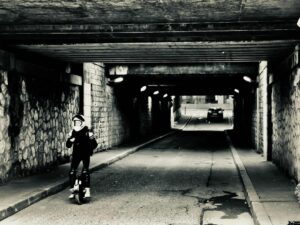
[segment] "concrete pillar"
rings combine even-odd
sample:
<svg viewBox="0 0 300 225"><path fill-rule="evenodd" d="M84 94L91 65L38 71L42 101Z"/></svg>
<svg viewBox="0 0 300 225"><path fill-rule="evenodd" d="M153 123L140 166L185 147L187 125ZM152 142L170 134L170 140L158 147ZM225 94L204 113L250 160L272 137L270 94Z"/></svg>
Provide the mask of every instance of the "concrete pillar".
<svg viewBox="0 0 300 225"><path fill-rule="evenodd" d="M92 110L93 106L93 97L92 85L100 85L100 82L101 83L97 77L101 76L102 75L98 68L99 67L101 68L105 66L101 63L93 63L95 64L89 63L84 63L83 66L83 99L82 97L83 103L83 114L85 117L86 121L86 125L90 128L94 127L93 126L92 118L93 116Z"/></svg>
<svg viewBox="0 0 300 225"><path fill-rule="evenodd" d="M181 103L182 101L180 96L175 96L174 100L174 104L173 109L174 117L175 121L178 121L180 119L181 115Z"/></svg>
<svg viewBox="0 0 300 225"><path fill-rule="evenodd" d="M243 116L244 118L243 111L244 106L243 103L243 98L241 95L237 94L234 97L234 127L235 133L239 135L240 136L239 140L239 144L243 144L242 143L244 139L243 122Z"/></svg>
<svg viewBox="0 0 300 225"><path fill-rule="evenodd" d="M258 150L263 153L264 158L267 160L268 142L268 88L268 65L267 61L261 61L259 64L259 76L257 77L258 81L258 102L257 100L258 108L258 114L259 112L258 119L259 117L258 123L258 127L257 131L259 132L258 139L259 137L258 146Z"/></svg>
<svg viewBox="0 0 300 225"><path fill-rule="evenodd" d="M273 74L269 83L272 83L272 94L271 98L272 108L272 137L271 141L272 145L272 159L274 163L280 167L291 177L295 178L299 183L300 179L300 105L300 64L299 57L300 53L299 46L295 46L295 49L292 54L288 56L279 63L274 64L272 68L269 68Z"/></svg>
<svg viewBox="0 0 300 225"><path fill-rule="evenodd" d="M89 83L84 82L83 85L83 113L85 117L86 121L86 125L89 127L91 127L91 111L92 107L91 92L91 84Z"/></svg>
<svg viewBox="0 0 300 225"><path fill-rule="evenodd" d="M255 138L256 150L259 151L259 145L260 129L260 117L259 104L260 100L259 89L256 89L256 106L255 104L256 112L256 134ZM258 83L258 78L257 81Z"/></svg>
<svg viewBox="0 0 300 225"><path fill-rule="evenodd" d="M171 123L171 127L174 127L175 118L174 115L174 101L175 97L173 95L171 99L172 99L171 113L170 117Z"/></svg>

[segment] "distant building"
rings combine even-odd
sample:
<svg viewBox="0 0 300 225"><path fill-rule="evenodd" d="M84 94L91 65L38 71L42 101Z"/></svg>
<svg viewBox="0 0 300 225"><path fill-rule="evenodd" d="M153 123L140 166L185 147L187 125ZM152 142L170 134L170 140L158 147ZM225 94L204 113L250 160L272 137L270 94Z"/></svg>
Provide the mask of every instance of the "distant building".
<svg viewBox="0 0 300 225"><path fill-rule="evenodd" d="M205 96L182 96L182 103L185 104L203 104L207 103L212 104L233 104L231 96L227 95L207 95Z"/></svg>

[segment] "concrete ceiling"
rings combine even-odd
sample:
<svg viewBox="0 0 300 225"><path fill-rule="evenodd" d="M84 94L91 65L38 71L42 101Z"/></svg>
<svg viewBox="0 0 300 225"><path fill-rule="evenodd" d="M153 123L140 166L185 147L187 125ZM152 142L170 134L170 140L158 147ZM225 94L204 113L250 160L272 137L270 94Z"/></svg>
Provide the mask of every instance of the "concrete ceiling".
<svg viewBox="0 0 300 225"><path fill-rule="evenodd" d="M108 0L46 0L29 1L27 0L1 0L0 7L0 23L5 25L10 24L109 24L124 24L129 23L133 24L150 23L168 23L173 22L177 23L206 22L223 22L227 21L231 22L242 21L264 21L285 20L295 20L299 18L300 6L299 0L206 0Z"/></svg>
<svg viewBox="0 0 300 225"><path fill-rule="evenodd" d="M247 76L253 80L255 80L258 69L257 63L210 63L192 64L170 64L169 65L165 64L141 64L121 65L117 66L113 65L108 65L108 76L112 81L117 77L123 77L124 81L119 84L111 84L127 91L131 90L135 93L140 92L140 88L147 85L146 94L150 94L159 89L162 95L166 93L170 95L200 95L211 94L228 95L233 93L235 88L238 88L248 92L255 87L255 83L249 83L244 81L243 76Z"/></svg>
<svg viewBox="0 0 300 225"><path fill-rule="evenodd" d="M258 62L263 60L274 61L280 60L284 57L291 53L295 46L298 42L294 40L288 41L267 41L227 42L161 42L139 43L111 43L89 44L48 45L19 45L16 47L24 52L34 52L42 55L69 62L101 62L111 64L122 64L126 63L130 64L143 63L176 63L174 64L189 63L218 62Z"/></svg>
<svg viewBox="0 0 300 225"><path fill-rule="evenodd" d="M296 23L300 15L300 0L200 0L108 0L95 0L91 1L83 0L53 0L49 1L41 0L36 1L18 0L1 0L0 5L0 46L19 49L37 53L65 61L77 62L90 61L101 61L107 63L119 63L123 61L130 63L154 63L187 62L230 61L249 62L265 60L276 60L289 53L300 40L300 30Z"/></svg>
<svg viewBox="0 0 300 225"><path fill-rule="evenodd" d="M16 52L22 55L29 55L44 56L64 62L80 63L85 62L103 62L107 64L166 64L207 63L257 63L263 60L274 62L279 62L290 54L296 45L300 43L300 29L296 24L300 14L300 0L171 0L66 0L39 0L35 1L19 0L0 0L0 48ZM227 74L228 85L234 81ZM208 77L203 86L211 84ZM224 80L220 80L218 84L224 84Z"/></svg>

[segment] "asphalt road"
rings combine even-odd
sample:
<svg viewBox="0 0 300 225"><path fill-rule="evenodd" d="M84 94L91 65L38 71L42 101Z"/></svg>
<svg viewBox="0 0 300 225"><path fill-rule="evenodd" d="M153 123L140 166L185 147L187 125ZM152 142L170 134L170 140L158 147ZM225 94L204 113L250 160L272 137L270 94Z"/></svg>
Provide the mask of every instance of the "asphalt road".
<svg viewBox="0 0 300 225"><path fill-rule="evenodd" d="M220 131L201 131L201 127L208 126L205 121L195 117L186 128L186 129L147 147L104 169L98 171L92 174L92 200L89 204L78 205L71 202L67 199L69 194L68 189L55 195L51 196L0 222L1 225L20 225L24 224L39 225L60 225L94 224L107 225L226 225L238 224L247 225L254 225L243 193L243 189L229 149L226 140L224 132Z"/></svg>

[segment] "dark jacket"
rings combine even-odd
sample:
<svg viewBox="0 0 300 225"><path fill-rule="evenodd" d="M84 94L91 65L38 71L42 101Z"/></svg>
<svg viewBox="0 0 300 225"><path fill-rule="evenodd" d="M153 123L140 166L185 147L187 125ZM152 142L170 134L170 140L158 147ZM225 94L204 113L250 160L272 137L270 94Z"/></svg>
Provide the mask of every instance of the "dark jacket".
<svg viewBox="0 0 300 225"><path fill-rule="evenodd" d="M73 129L71 137L67 139L66 146L67 148L71 148L73 144L73 154L79 154L83 157L91 156L93 153L93 151L97 146L98 145L96 140L92 132L91 133L86 125L82 130L78 131L74 131ZM73 138L75 138L75 140L76 141L72 142L69 140Z"/></svg>

